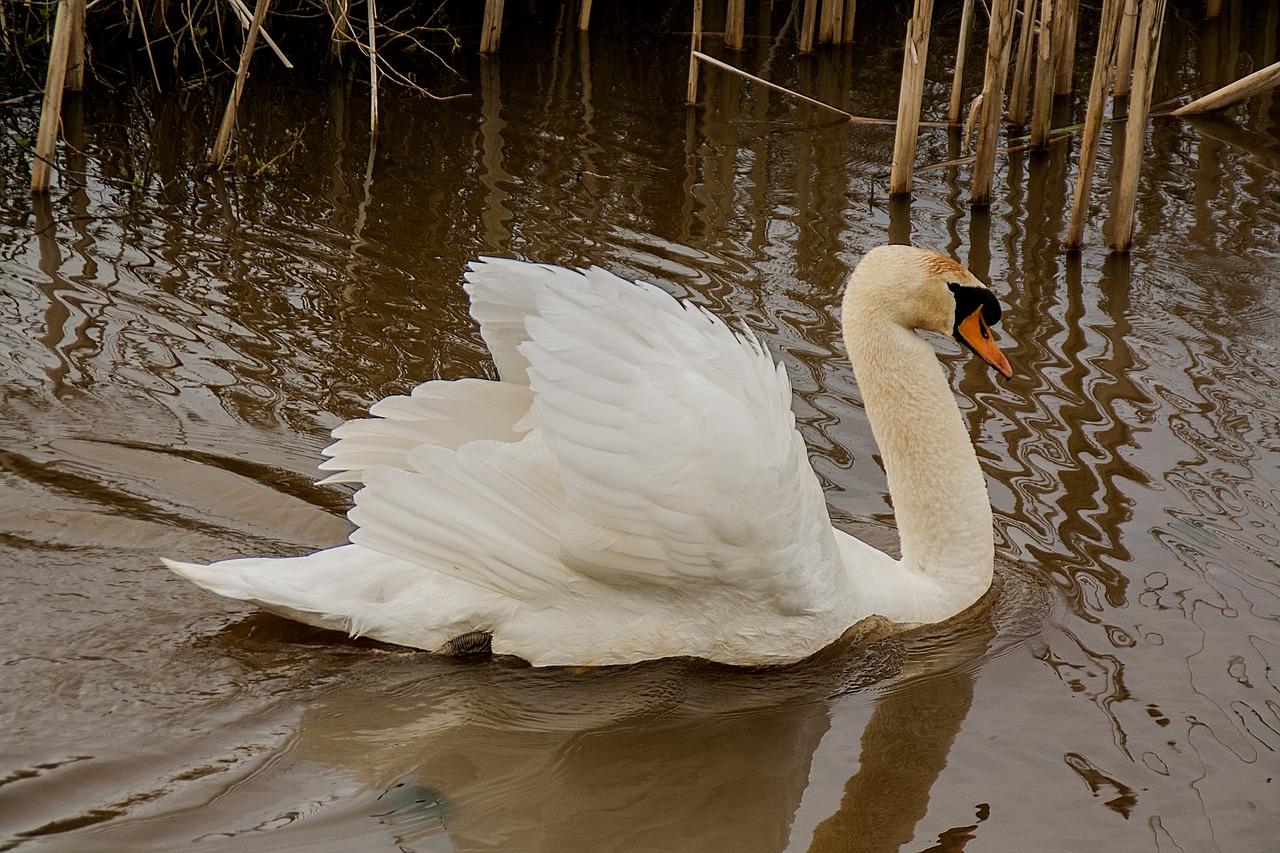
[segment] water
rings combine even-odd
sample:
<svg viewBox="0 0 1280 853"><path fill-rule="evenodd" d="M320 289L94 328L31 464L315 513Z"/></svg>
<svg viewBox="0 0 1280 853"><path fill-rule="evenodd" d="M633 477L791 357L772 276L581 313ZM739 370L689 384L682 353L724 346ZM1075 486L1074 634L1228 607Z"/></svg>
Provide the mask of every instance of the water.
<svg viewBox="0 0 1280 853"><path fill-rule="evenodd" d="M1153 123L1131 257L1107 255L1102 188L1082 256L1059 253L1075 168L1068 148L1001 160L991 211L967 210L967 166L921 172L910 208L884 199L892 130L849 125L716 74L705 76L703 109L683 110L685 44L613 11L582 41L553 10L507 31L498 63L459 57L462 99L440 104L384 93L382 140L370 162L362 84L319 74L277 75L264 53L244 108L240 152L265 163L301 132L304 148L260 176L206 174L200 166L222 108L221 93L98 92L67 109L68 175L47 202L28 198L21 135L35 126L37 100L11 105L0 145L0 549L0 849L37 850L650 850L1270 850L1280 826L1280 691L1280 228L1276 100L1263 96L1222 120ZM487 375L492 368L466 312L461 270L481 254L607 266L749 323L789 370L802 429L837 523L885 548L895 543L879 459L839 346L835 317L842 278L867 248L908 234L913 242L952 253L991 281L1007 308L1000 339L1019 375L1007 384L939 340L988 476L997 523L998 585L972 619L871 644L846 643L782 672L744 672L685 660L598 671L528 670L508 661L447 660L309 629L209 595L168 574L157 559L300 553L346 541L349 491L312 485L330 428L426 378ZM858 113L892 115L899 55L894 12L868 12L856 46L804 62L761 41L735 61ZM1197 4L1175 4L1156 101L1275 62L1276 4L1232 4L1221 23L1204 26ZM950 6L936 25L930 80L946 77ZM943 131L924 132L919 163L946 161L954 144ZM1099 173L1107 176L1121 143L1107 131ZM946 87L928 86L928 118L944 109Z"/></svg>

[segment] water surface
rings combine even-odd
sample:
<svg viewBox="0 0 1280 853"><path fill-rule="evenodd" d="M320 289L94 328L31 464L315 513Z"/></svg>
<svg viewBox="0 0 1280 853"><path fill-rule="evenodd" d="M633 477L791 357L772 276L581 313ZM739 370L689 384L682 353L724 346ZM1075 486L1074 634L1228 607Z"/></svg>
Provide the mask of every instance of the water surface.
<svg viewBox="0 0 1280 853"><path fill-rule="evenodd" d="M76 148L48 200L29 198L20 132L34 128L38 99L16 103L0 143L0 613L0 850L376 850L1270 850L1280 826L1280 576L1280 158L1271 96L1209 121L1152 123L1132 255L1106 253L1105 184L1123 135L1107 130L1086 251L1073 258L1059 252L1076 167L1070 146L1000 160L991 210L969 211L967 166L921 172L909 207L885 199L892 129L850 125L720 75L707 75L698 111L682 108L686 43L615 11L581 39L555 9L507 31L498 61L459 58L461 99L440 104L384 92L382 134L371 157L363 86L345 75L257 73L248 91L238 156L267 161L301 132L304 148L258 177L201 169L225 93L100 92L68 105L66 132ZM837 524L889 549L895 542L883 474L839 341L836 318L841 281L864 251L892 237L951 253L990 281L1007 308L1000 339L1019 375L1007 384L939 339L987 474L997 523L998 584L974 615L954 624L868 644L847 643L781 672L746 672L684 660L596 671L531 670L507 661L448 660L308 629L200 591L166 572L157 559L297 554L346 541L349 489L313 485L330 428L424 379L493 374L460 287L466 261L487 254L601 267L647 280L753 327L790 373L798 417ZM901 19L868 11L855 46L797 62L790 45L757 41L734 62L859 114L893 114ZM1156 101L1275 62L1276 4L1236 4L1207 27L1196 4L1175 4ZM929 79L945 80L954 10L941 3ZM919 163L947 161L958 142L943 131L923 133ZM927 118L941 115L948 92L940 82L926 88Z"/></svg>

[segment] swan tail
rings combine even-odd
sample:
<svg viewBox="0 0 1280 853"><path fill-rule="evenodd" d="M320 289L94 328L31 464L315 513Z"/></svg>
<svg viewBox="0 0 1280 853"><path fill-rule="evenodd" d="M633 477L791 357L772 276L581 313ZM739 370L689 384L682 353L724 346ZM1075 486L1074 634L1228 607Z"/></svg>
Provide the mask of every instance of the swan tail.
<svg viewBox="0 0 1280 853"><path fill-rule="evenodd" d="M440 650L455 638L473 631L491 632L511 609L512 601L416 565L350 544L301 557L232 559L208 565L162 560L170 570L202 587L223 596L247 602L308 625L427 650Z"/></svg>

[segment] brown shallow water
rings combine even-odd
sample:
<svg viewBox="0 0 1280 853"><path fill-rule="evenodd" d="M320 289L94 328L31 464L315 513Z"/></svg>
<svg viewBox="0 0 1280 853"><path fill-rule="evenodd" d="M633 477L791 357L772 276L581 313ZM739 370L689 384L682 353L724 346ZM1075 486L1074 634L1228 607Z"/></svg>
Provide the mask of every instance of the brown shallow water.
<svg viewBox="0 0 1280 853"><path fill-rule="evenodd" d="M440 104L384 95L384 132L371 167L361 85L260 74L245 106L243 149L266 160L302 129L306 150L258 179L199 171L221 96L99 93L69 107L67 130L80 152L47 203L29 199L20 135L35 125L35 100L14 105L4 127L0 265L0 850L980 850L1265 851L1280 830L1280 363L1280 108L1267 98L1211 123L1154 122L1132 256L1114 259L1101 249L1103 202L1078 259L1059 254L1074 167L1067 150L1002 160L990 213L968 211L966 168L922 172L909 211L883 198L892 131L834 123L802 106L711 76L698 114L682 109L685 43L609 17L586 41L564 29L554 12L508 33L499 63L461 62L466 99ZM650 280L754 327L791 374L797 414L837 523L886 548L894 542L883 478L834 323L842 278L868 247L907 237L955 255L991 281L1008 309L1000 336L1019 374L1006 385L940 340L987 473L997 524L998 586L970 619L870 645L848 643L781 672L745 672L683 660L588 672L527 670L502 661L453 661L307 629L202 592L165 572L157 558L299 553L345 541L349 491L312 485L328 429L426 378L483 375L491 369L459 286L465 262L485 253L605 268ZM1177 3L1156 100L1275 61L1276 4L1238 4L1213 27ZM811 63L761 42L738 61L857 112L890 115L896 103L896 19L866 17L884 28ZM920 163L946 160L953 139L924 133ZM930 85L926 109L937 116L947 92ZM1106 136L1104 175L1120 143Z"/></svg>

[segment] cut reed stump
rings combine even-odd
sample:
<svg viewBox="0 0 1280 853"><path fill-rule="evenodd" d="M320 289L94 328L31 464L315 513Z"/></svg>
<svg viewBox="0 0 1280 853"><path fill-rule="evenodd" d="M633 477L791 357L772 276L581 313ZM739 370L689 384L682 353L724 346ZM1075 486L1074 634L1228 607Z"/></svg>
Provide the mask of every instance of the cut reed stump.
<svg viewBox="0 0 1280 853"><path fill-rule="evenodd" d="M1072 91L1074 62L1075 56L1077 24L1079 12L1079 0L1060 0L1059 12L1054 15L1059 21L1055 38L1055 72L1054 95L1069 95Z"/></svg>
<svg viewBox="0 0 1280 853"><path fill-rule="evenodd" d="M964 0L959 27L958 42L954 66L952 87L947 116L949 122L959 122L962 106L963 77L966 55L968 49L973 13L974 0Z"/></svg>
<svg viewBox="0 0 1280 853"><path fill-rule="evenodd" d="M978 135L971 187L970 203L971 207L984 207L990 204L994 172L995 157L1001 130L1004 92L1010 56L1016 4L1016 0L991 0L991 17L982 94L978 122Z"/></svg>
<svg viewBox="0 0 1280 853"><path fill-rule="evenodd" d="M1138 0L1125 0L1124 10L1117 42L1117 53L1115 79L1113 93L1116 98L1127 98L1130 91L1135 41L1138 19Z"/></svg>
<svg viewBox="0 0 1280 853"><path fill-rule="evenodd" d="M1112 220L1113 224L1112 249L1119 253L1127 252L1131 246L1136 197L1156 63L1159 51L1166 0L1143 0L1138 28L1132 91L1126 129L1124 154L1118 190L1113 198Z"/></svg>
<svg viewBox="0 0 1280 853"><path fill-rule="evenodd" d="M744 48L745 34L745 0L728 0L724 37L725 46L731 50L740 51Z"/></svg>
<svg viewBox="0 0 1280 853"><path fill-rule="evenodd" d="M59 134L63 92L66 87L74 29L73 16L78 14L83 18L85 4L83 0L74 5L72 0L60 0L56 14L41 110L41 116L32 165L30 192L37 195L49 192L51 174L56 154L56 145ZM78 28L83 34L83 19ZM83 53L83 36L79 42ZM83 55L77 63L82 66Z"/></svg>
<svg viewBox="0 0 1280 853"><path fill-rule="evenodd" d="M1109 88L1115 59L1117 39L1125 0L1104 0L1099 27L1099 36L1079 157L1078 173L1074 192L1072 209L1065 246L1068 251L1076 251L1081 247L1097 151L1101 133L1107 92Z"/></svg>
<svg viewBox="0 0 1280 853"><path fill-rule="evenodd" d="M233 135L240 101L248 75L250 62L262 24L265 19L271 0L257 0L253 19L245 39L232 92L210 155L210 164L216 168L221 167L226 160L230 150L231 139Z"/></svg>
<svg viewBox="0 0 1280 853"><path fill-rule="evenodd" d="M82 91L84 87L85 57L85 26L86 0L68 0L69 24L70 28L65 82L63 88L74 91Z"/></svg>
<svg viewBox="0 0 1280 853"><path fill-rule="evenodd" d="M1031 62L1035 47L1034 25L1037 8L1037 0L1023 0L1021 20L1021 26L1019 31L1017 57L1009 102L1008 117L1010 123L1016 126L1025 126L1028 112L1031 71Z"/></svg>
<svg viewBox="0 0 1280 853"><path fill-rule="evenodd" d="M890 195L910 194L918 132L933 4L932 0L915 0L914 13L909 23L906 37L897 123L889 186Z"/></svg>
<svg viewBox="0 0 1280 853"><path fill-rule="evenodd" d="M843 29L844 0L824 0L819 24L818 35L818 43L833 44L841 41Z"/></svg>
<svg viewBox="0 0 1280 853"><path fill-rule="evenodd" d="M819 0L804 0L804 4L798 39L798 51L802 54L812 53L813 49L815 30Z"/></svg>
<svg viewBox="0 0 1280 853"><path fill-rule="evenodd" d="M693 0L693 22L686 99L686 106L695 106L697 102L699 64L697 56L702 47L703 23L703 0Z"/></svg>
<svg viewBox="0 0 1280 853"><path fill-rule="evenodd" d="M1030 136L1032 149L1044 149L1049 143L1053 108L1053 88L1055 80L1055 66L1053 44L1056 8L1059 0L1040 0L1040 28L1037 50L1034 91L1032 106Z"/></svg>
<svg viewBox="0 0 1280 853"><path fill-rule="evenodd" d="M1173 116L1186 116L1209 113L1220 110L1267 90L1280 85L1280 62L1277 62L1191 102L1173 111Z"/></svg>
<svg viewBox="0 0 1280 853"><path fill-rule="evenodd" d="M480 54L492 54L498 51L501 33L504 4L504 0L486 0L481 33Z"/></svg>

